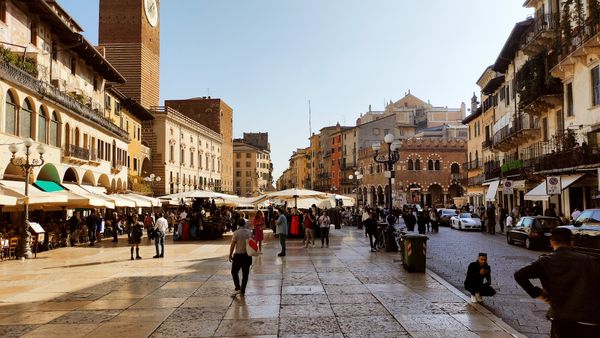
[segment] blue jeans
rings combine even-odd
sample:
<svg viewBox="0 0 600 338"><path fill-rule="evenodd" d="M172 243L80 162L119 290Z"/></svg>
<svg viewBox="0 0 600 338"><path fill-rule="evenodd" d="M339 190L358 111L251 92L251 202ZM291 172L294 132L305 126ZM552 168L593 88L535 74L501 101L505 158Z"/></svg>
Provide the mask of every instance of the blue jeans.
<svg viewBox="0 0 600 338"><path fill-rule="evenodd" d="M161 232L157 232L155 240L156 255L161 257L164 256L164 240L165 234ZM159 244L161 249L159 253Z"/></svg>
<svg viewBox="0 0 600 338"><path fill-rule="evenodd" d="M287 234L279 234L279 240L281 247L281 253L284 254L286 253L286 240Z"/></svg>

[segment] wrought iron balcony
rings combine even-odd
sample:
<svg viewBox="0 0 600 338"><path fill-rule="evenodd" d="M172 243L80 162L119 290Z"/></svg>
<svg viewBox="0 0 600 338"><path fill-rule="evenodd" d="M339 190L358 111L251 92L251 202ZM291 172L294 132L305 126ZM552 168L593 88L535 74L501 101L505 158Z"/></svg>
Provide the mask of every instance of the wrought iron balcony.
<svg viewBox="0 0 600 338"><path fill-rule="evenodd" d="M535 137L539 137L541 133L539 121L537 118L526 114L522 114L514 120L512 124L503 127L495 134L493 144L494 148L505 152L515 148L518 144Z"/></svg>
<svg viewBox="0 0 600 338"><path fill-rule="evenodd" d="M488 139L490 138L487 139L482 142L482 149L487 149L492 147L493 143L492 139Z"/></svg>
<svg viewBox="0 0 600 338"><path fill-rule="evenodd" d="M556 170L560 169L600 163L600 145L583 142L577 142L586 139L583 135L577 135L575 132L569 131L564 133L555 135L551 140L537 143L525 148L522 152L522 157L524 162L524 166L532 168L535 171L541 171ZM594 140L597 137L593 136Z"/></svg>
<svg viewBox="0 0 600 338"><path fill-rule="evenodd" d="M472 177L471 177L467 179L467 185L470 186L481 186L484 180L485 176L483 174Z"/></svg>
<svg viewBox="0 0 600 338"><path fill-rule="evenodd" d="M83 164L88 162L90 158L90 153L89 149L70 144L65 149L64 147L62 152L64 160L70 162Z"/></svg>
<svg viewBox="0 0 600 338"><path fill-rule="evenodd" d="M98 112L74 99L67 94L61 91L49 84L38 80L27 73L6 62L0 61L0 77L6 80L17 84L52 101L73 113L87 120L96 124L118 136L120 139L129 140L128 133L114 124Z"/></svg>
<svg viewBox="0 0 600 338"><path fill-rule="evenodd" d="M500 167L500 162L496 160L492 160L484 163L484 174L485 180L489 180L491 179L500 177L500 172L501 174Z"/></svg>
<svg viewBox="0 0 600 338"><path fill-rule="evenodd" d="M558 35L560 26L560 18L558 14L544 14L540 13L536 14L533 29L530 33L525 36L525 40L523 46L523 52L529 56L533 56L548 48L548 46L552 44Z"/></svg>
<svg viewBox="0 0 600 338"><path fill-rule="evenodd" d="M464 166L466 170L473 170L483 168L483 161L480 159L476 160L475 160L465 163L465 165Z"/></svg>

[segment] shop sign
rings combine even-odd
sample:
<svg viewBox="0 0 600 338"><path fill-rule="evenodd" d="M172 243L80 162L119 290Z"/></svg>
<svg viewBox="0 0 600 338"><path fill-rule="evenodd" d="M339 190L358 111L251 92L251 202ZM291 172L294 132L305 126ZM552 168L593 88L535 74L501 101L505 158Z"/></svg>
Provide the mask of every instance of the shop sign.
<svg viewBox="0 0 600 338"><path fill-rule="evenodd" d="M512 180L505 180L503 184L503 194L506 195L513 195L513 191L514 189Z"/></svg>
<svg viewBox="0 0 600 338"><path fill-rule="evenodd" d="M561 177L559 176L548 176L546 180L547 194L550 195L554 195L561 194Z"/></svg>

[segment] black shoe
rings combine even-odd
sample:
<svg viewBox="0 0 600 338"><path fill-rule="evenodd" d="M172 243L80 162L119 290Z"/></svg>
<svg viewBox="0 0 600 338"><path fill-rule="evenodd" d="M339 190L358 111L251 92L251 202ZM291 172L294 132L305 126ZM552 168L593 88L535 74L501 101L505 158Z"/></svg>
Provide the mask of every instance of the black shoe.
<svg viewBox="0 0 600 338"><path fill-rule="evenodd" d="M279 253L277 256L282 257L287 255L284 253Z"/></svg>
<svg viewBox="0 0 600 338"><path fill-rule="evenodd" d="M132 255L131 260L134 260L134 257Z"/></svg>
<svg viewBox="0 0 600 338"><path fill-rule="evenodd" d="M159 258L160 256L159 255L155 255L155 256L152 257L154 258Z"/></svg>
<svg viewBox="0 0 600 338"><path fill-rule="evenodd" d="M164 255L162 254L158 256L160 257L158 258L164 258Z"/></svg>
<svg viewBox="0 0 600 338"><path fill-rule="evenodd" d="M142 259L142 257L140 256L136 256L136 259Z"/></svg>

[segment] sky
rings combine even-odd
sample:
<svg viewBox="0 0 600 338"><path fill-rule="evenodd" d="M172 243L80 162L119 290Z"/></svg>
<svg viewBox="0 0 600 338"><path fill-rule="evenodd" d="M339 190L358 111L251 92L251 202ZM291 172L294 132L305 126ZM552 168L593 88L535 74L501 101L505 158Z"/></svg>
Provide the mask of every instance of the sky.
<svg viewBox="0 0 600 338"><path fill-rule="evenodd" d="M356 119L372 105L372 110L383 110L385 102L398 100L408 92L436 106L460 107L461 102L469 103L474 92L480 92L475 83L487 66L493 64L515 23L524 20L533 10L522 8L523 0L188 0L162 0L160 11L161 39L161 100L209 96L221 98L234 109L234 137L242 137L243 132L269 132L275 179L288 167L288 162L293 150L309 146L309 99L311 103L313 133L330 124L355 125ZM57 0L84 29L84 35L95 44L98 39L98 22L99 0Z"/></svg>

